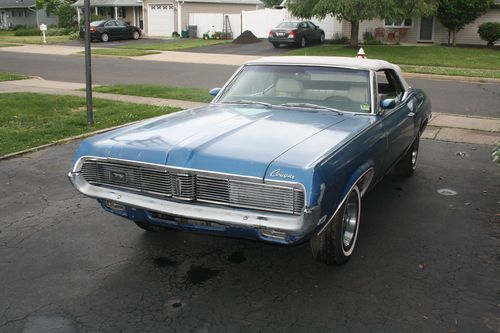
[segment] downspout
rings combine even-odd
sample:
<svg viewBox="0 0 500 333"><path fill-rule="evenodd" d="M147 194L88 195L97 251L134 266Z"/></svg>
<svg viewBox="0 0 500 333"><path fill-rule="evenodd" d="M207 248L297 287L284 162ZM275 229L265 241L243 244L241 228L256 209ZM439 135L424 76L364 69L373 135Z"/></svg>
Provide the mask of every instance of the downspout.
<svg viewBox="0 0 500 333"><path fill-rule="evenodd" d="M184 1L177 1L178 6L177 9L177 15L178 25L177 25L178 30L178 34L182 36L182 21L181 23L182 17L182 8L181 10L183 3L184 5Z"/></svg>

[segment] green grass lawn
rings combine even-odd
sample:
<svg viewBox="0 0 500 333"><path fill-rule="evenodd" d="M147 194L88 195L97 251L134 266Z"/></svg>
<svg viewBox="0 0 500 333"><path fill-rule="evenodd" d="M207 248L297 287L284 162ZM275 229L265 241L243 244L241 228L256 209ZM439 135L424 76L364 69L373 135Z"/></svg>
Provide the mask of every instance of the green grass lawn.
<svg viewBox="0 0 500 333"><path fill-rule="evenodd" d="M402 66L405 71L421 73L474 76L483 77L500 78L500 51L491 49L467 48L456 48L436 45L432 46L412 46L390 45L368 45L363 46L368 58L377 59L382 59ZM286 55L343 56L354 57L358 50L340 45L328 45L327 44L289 51Z"/></svg>
<svg viewBox="0 0 500 333"><path fill-rule="evenodd" d="M103 49L93 49L92 52L93 55L115 56L120 57L131 57L149 55L153 54L157 54L161 52L158 52L145 50L125 49L109 48ZM79 53L84 54L84 51Z"/></svg>
<svg viewBox="0 0 500 333"><path fill-rule="evenodd" d="M120 46L116 49L126 49L147 50L170 51L183 50L183 49L199 47L212 45L217 44L223 44L232 42L227 40L214 40L192 39L177 39L173 40L170 40L160 43L140 44Z"/></svg>
<svg viewBox="0 0 500 333"><path fill-rule="evenodd" d="M0 35L0 43L7 43L30 44L43 44L43 40L42 36L13 36L12 34L8 35ZM69 40L69 36L47 36L46 38L48 44L52 44L64 42Z"/></svg>
<svg viewBox="0 0 500 333"><path fill-rule="evenodd" d="M183 100L209 103L213 98L213 96L209 95L209 91L205 89L195 88L187 88L149 84L130 84L126 85L112 85L96 87L92 90L98 92L139 96Z"/></svg>
<svg viewBox="0 0 500 333"><path fill-rule="evenodd" d="M23 75L13 74L0 72L0 81L5 81L18 80L27 79L28 77Z"/></svg>
<svg viewBox="0 0 500 333"><path fill-rule="evenodd" d="M69 96L62 96L28 93L6 93L0 95L0 105L2 105L2 112L0 112L0 156L17 151L53 142L65 138L97 130L111 127L143 119L178 111L176 108L160 107L133 104L99 99L94 99L94 114L95 126L90 128L86 124L86 102L84 98Z"/></svg>
<svg viewBox="0 0 500 333"><path fill-rule="evenodd" d="M4 43L0 42L0 47L6 47L13 46L17 46L19 45L13 44Z"/></svg>

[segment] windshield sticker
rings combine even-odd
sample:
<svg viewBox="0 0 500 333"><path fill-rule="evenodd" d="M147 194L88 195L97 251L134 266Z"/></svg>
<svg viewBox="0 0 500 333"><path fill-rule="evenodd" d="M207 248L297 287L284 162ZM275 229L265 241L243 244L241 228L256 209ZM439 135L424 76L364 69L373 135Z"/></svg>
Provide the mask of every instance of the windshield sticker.
<svg viewBox="0 0 500 333"><path fill-rule="evenodd" d="M365 111L369 111L370 109L370 105L367 103L362 104L360 106L361 110Z"/></svg>

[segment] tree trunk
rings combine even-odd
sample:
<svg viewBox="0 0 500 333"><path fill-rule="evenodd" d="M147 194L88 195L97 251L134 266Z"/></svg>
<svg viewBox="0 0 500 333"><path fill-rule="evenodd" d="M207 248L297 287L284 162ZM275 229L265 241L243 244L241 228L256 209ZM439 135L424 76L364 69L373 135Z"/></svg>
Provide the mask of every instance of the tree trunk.
<svg viewBox="0 0 500 333"><path fill-rule="evenodd" d="M454 30L453 33L452 42L452 46L455 47L456 45L456 40L457 30Z"/></svg>
<svg viewBox="0 0 500 333"><path fill-rule="evenodd" d="M351 21L351 41L350 45L354 47L358 47L359 43L358 44L359 26L359 21Z"/></svg>

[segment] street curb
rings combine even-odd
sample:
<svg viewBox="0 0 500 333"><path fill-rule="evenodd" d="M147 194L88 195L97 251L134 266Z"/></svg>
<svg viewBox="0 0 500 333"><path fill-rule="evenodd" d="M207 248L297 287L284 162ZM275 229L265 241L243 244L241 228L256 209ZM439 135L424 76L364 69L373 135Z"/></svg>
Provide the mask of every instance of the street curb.
<svg viewBox="0 0 500 333"><path fill-rule="evenodd" d="M459 81L466 82L485 83L500 84L500 79L490 78L473 77L463 76L442 75L434 74L425 74L421 73L403 72L404 76L407 78L420 78L436 80L447 81Z"/></svg>
<svg viewBox="0 0 500 333"><path fill-rule="evenodd" d="M67 143L76 140L89 137L95 135L99 134L116 129L117 129L140 122L141 120L132 122L112 127L98 130L91 132L78 135L62 139L46 144L31 148L16 152L10 153L6 155L0 156L0 161L6 160L14 157L18 157L25 154L35 152L49 147Z"/></svg>

